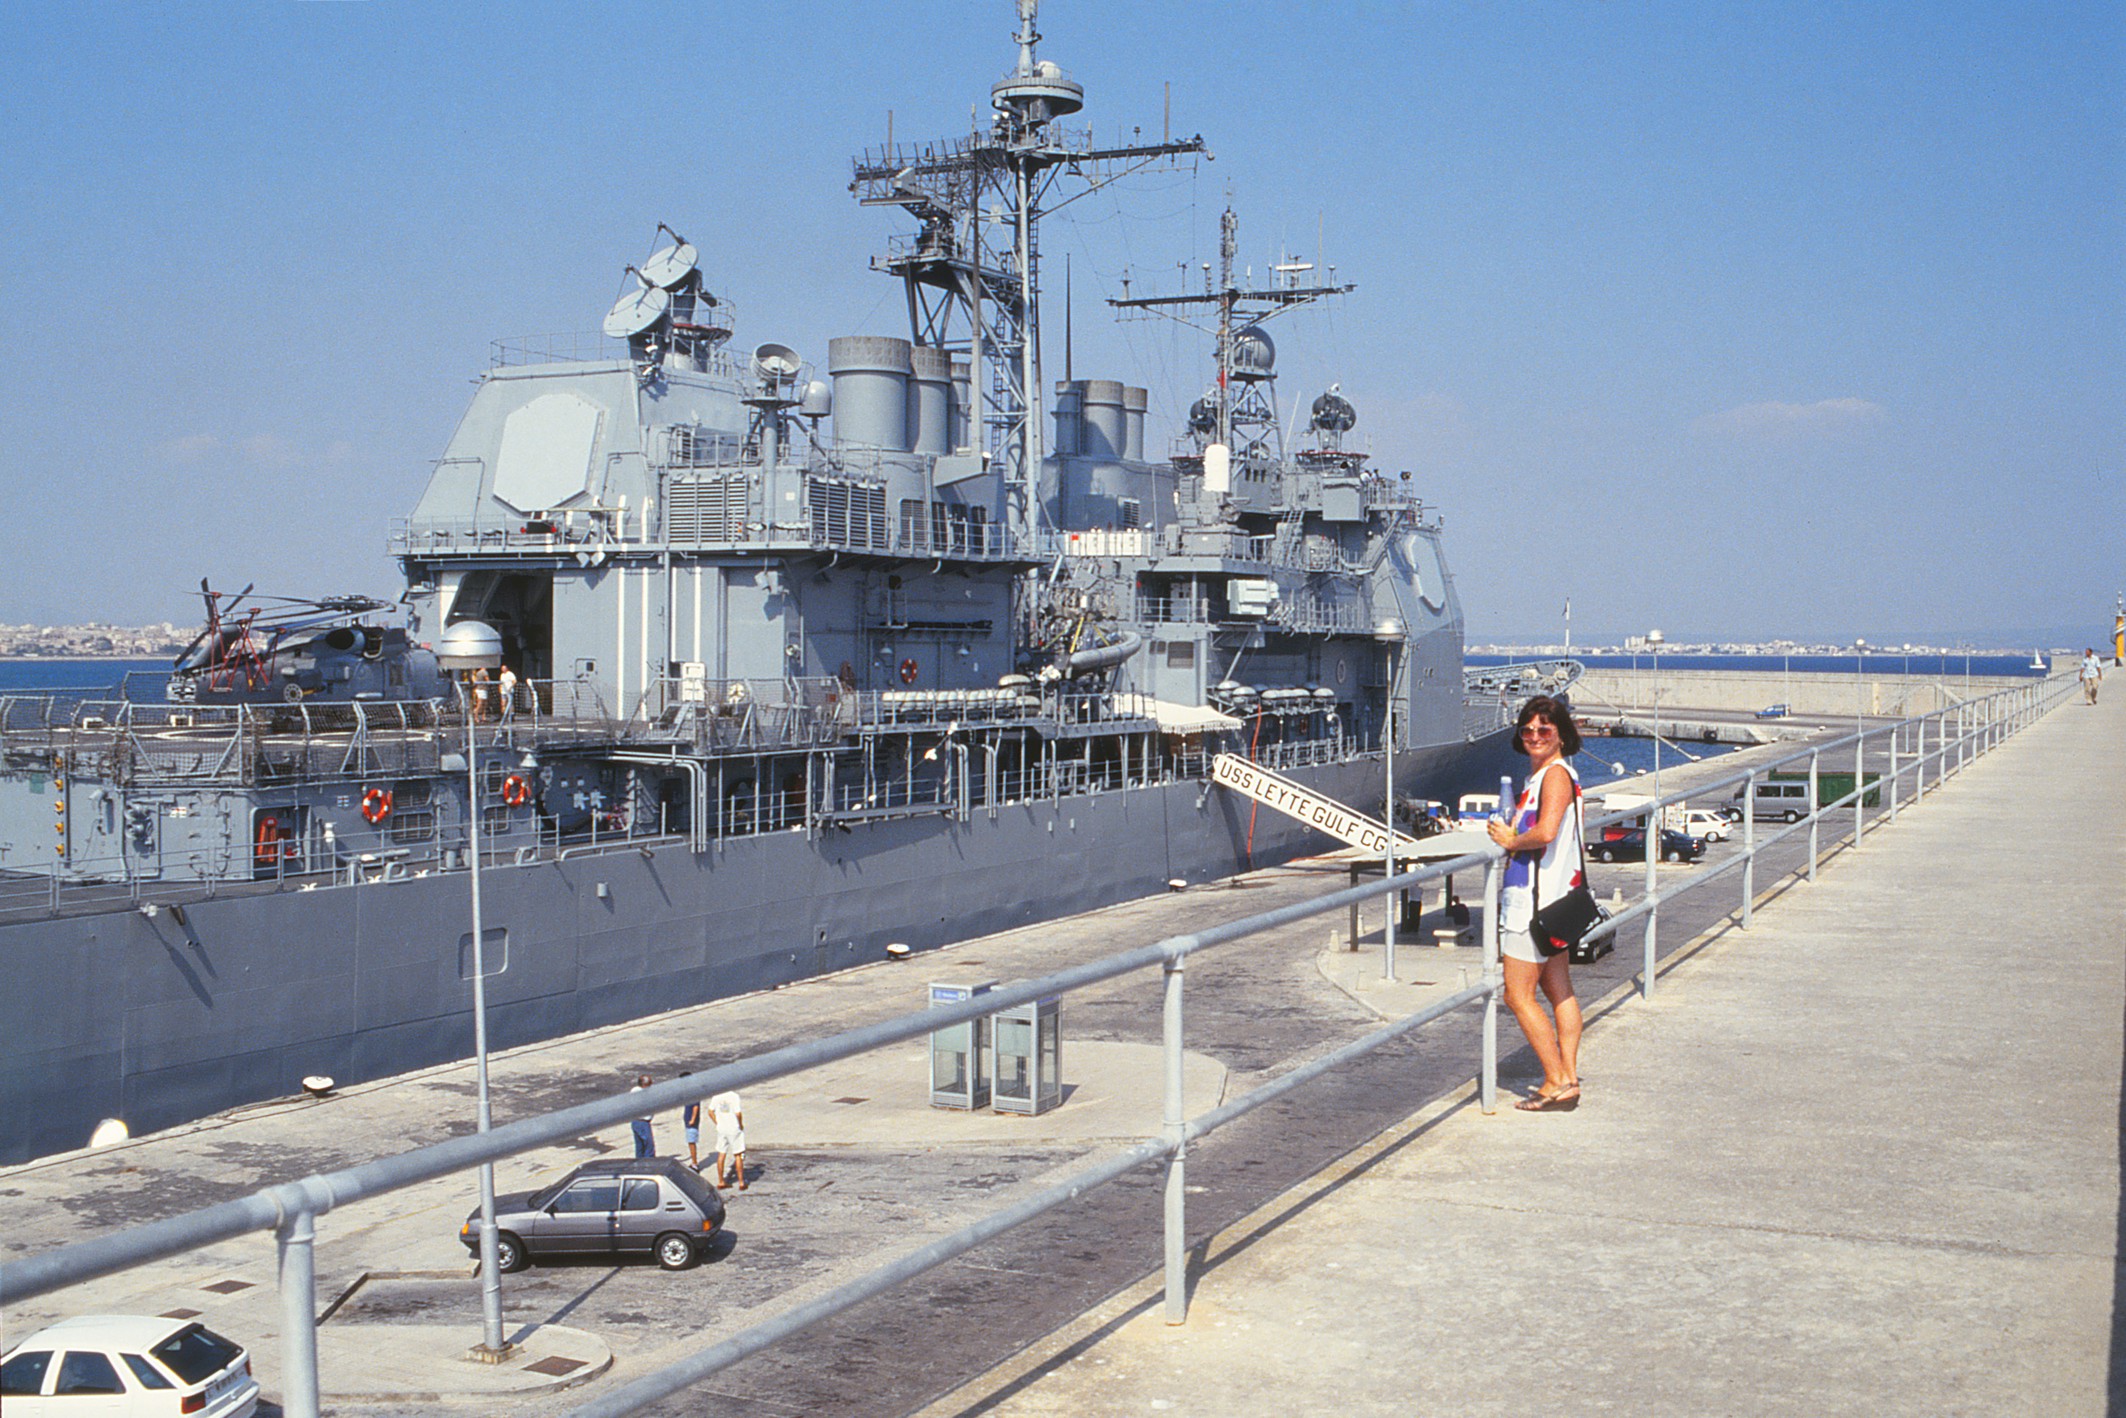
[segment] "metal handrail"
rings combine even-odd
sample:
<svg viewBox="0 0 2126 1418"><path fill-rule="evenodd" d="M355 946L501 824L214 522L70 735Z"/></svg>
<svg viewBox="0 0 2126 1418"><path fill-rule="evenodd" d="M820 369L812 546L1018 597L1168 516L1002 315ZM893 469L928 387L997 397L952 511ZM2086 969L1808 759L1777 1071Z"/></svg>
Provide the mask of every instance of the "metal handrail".
<svg viewBox="0 0 2126 1418"><path fill-rule="evenodd" d="M908 1279L1147 1163L1166 1158L1164 1266L1168 1321L1186 1319L1185 1151L1188 1142L1445 1014L1481 1001L1484 1007L1478 1101L1487 1114L1496 1106L1497 1013L1502 981L1498 941L1499 850L1487 849L1065 969L973 998L736 1061L700 1073L256 1192L248 1197L0 1264L0 1306L260 1230L273 1229L279 1241L286 1413L311 1418L318 1412L314 1246L315 1218L337 1207L574 1138L656 1109L672 1108L707 1093L743 1088L1150 968L1162 968L1165 1102L1162 1132L1037 1193L891 1261L825 1295L693 1353L575 1409L570 1418L603 1418L636 1410ZM1187 956L1199 951L1482 866L1486 871L1483 980L1192 1119L1184 1116L1182 984ZM1925 765L1934 763L1938 788L1953 756L1959 769L2030 724L2062 698L2073 681L2062 678L2050 684L2012 689L1935 714L1859 732L1779 761L1811 760L1809 880L1816 878L1818 822L1852 800L1857 848L1865 829L1866 780L1859 757L1871 733L1898 732L1951 712L1967 711L1954 741L1938 723L1935 750L1909 762L1923 796ZM1652 891L1653 850L1648 851L1648 895L1596 930L1646 918L1643 995L1653 992L1658 904L1692 888ZM1817 804L1815 768L1824 750L1850 743L1856 748L1855 788L1830 805ZM1656 843L1660 808L1738 781L1753 784L1761 767L1659 798L1644 808L1601 816L1595 827L1645 810ZM1752 878L1755 855L1786 833L1756 841L1753 810L1746 808L1745 878ZM1887 784L1893 810L1903 770L1894 765ZM1750 897L1745 890L1741 925L1749 926ZM1692 887L1717 879L1718 871L1693 879Z"/></svg>

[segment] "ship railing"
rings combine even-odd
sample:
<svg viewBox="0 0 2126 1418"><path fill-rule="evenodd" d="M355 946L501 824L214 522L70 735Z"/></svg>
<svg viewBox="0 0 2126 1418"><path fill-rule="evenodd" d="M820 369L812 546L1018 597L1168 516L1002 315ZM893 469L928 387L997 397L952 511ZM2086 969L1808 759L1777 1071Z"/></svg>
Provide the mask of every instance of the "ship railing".
<svg viewBox="0 0 2126 1418"><path fill-rule="evenodd" d="M672 1111L715 1092L740 1090L984 1020L1010 1010L1157 969L1159 981L1164 1118L1157 1134L1115 1149L941 1237L902 1251L855 1278L730 1333L719 1333L680 1358L589 1397L566 1418L618 1418L659 1402L753 1354L783 1342L1054 1210L1153 1164L1163 1164L1162 1310L1172 1325L1188 1321L1191 1291L1216 1280L1189 1250L1187 1164L1190 1143L1447 1016L1477 1005L1483 1012L1470 1084L1481 1112L1498 1107L1499 1007L1503 986L1498 920L1502 854L1490 845L1470 854L1117 953L973 997L739 1059L694 1074L262 1190L212 1206L0 1263L0 1302L21 1303L71 1286L253 1234L275 1233L283 1324L282 1405L291 1418L313 1418L319 1411L315 1232L319 1218L342 1207L615 1128L649 1110ZM1189 957L1312 918L1353 912L1369 901L1400 898L1452 874L1484 871L1481 979L1407 1016L1322 1053L1192 1117L1185 1100L1186 1018L1183 985ZM1633 812L1649 812L1739 786L1746 796L1765 772L1804 763L1811 792L1806 819L1763 836L1746 812L1741 852L1666 889L1657 888L1651 852L1641 897L1592 929L1596 938L1639 924L1642 944L1639 996L1651 999L1661 974L1658 925L1661 905L1740 872L1735 930L1751 930L1757 857L1775 843L1806 832L1806 862L1790 870L1813 881L1825 856L1821 833L1831 826L1841 850L1862 851L1872 804L1878 831L1943 788L1949 778L2042 717L2077 690L2074 677L2063 675L1809 746L1778 761L1670 793ZM1818 795L1822 765L1851 749L1852 790L1828 803ZM1871 780L1862 773L1870 740L1890 754L1888 775ZM1615 812L1587 824L1594 830L1632 815ZM1833 821L1850 808L1850 837Z"/></svg>
<svg viewBox="0 0 2126 1418"><path fill-rule="evenodd" d="M628 340L611 338L599 332L563 332L510 337L490 342L490 368L501 368L563 363L633 363L634 355ZM697 371L728 378L738 376L738 366L728 350L718 347L705 352L706 371ZM713 323L727 329L730 316L721 302L714 308ZM708 317L708 309L697 312Z"/></svg>
<svg viewBox="0 0 2126 1418"><path fill-rule="evenodd" d="M1465 740L1474 741L1496 733L1510 725L1527 699L1538 694L1565 695L1586 671L1583 662L1568 658L1554 658L1491 666L1465 668L1463 725Z"/></svg>
<svg viewBox="0 0 2126 1418"><path fill-rule="evenodd" d="M622 544L650 541L649 507L600 506L505 516L495 511L471 518L396 517L391 520L388 543L393 554L468 552L576 556L585 566Z"/></svg>
<svg viewBox="0 0 2126 1418"><path fill-rule="evenodd" d="M1135 617L1141 624L1204 624L1210 621L1210 602L1208 596L1137 597L1135 601Z"/></svg>

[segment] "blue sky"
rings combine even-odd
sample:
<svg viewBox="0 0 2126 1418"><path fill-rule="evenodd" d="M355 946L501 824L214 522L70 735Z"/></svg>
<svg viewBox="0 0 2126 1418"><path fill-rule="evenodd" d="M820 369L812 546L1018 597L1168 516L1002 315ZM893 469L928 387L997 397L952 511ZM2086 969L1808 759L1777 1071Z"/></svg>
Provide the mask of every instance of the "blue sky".
<svg viewBox="0 0 2126 1418"><path fill-rule="evenodd" d="M1062 258L1072 266L1076 373L1148 383L1155 426L1170 426L1204 381L1206 350L1185 331L1106 320L1101 295L1172 287L1178 261L1212 256L1220 207L1240 212L1243 264L1321 253L1359 293L1277 326L1285 404L1339 381L1360 410L1359 437L1442 511L1473 638L1550 636L1570 595L1577 636L1897 638L1925 633L2019 642L2035 627L2092 639L2126 579L2123 555L2126 24L2117 5L1512 3L1205 5L1050 2L1041 50L1083 83L1097 134L1158 133L1167 83L1176 134L1203 133L1217 160L1080 201L1045 231L1049 373L1061 373ZM0 620L190 619L199 576L285 593L396 592L384 535L414 503L497 337L592 329L664 220L701 246L712 285L738 302L740 343L780 340L817 361L835 334L901 331L898 288L865 266L894 225L846 196L849 155L880 138L955 134L1013 57L1009 3L765 6L320 3L90 6L18 4L0 69L0 481L15 531Z"/></svg>

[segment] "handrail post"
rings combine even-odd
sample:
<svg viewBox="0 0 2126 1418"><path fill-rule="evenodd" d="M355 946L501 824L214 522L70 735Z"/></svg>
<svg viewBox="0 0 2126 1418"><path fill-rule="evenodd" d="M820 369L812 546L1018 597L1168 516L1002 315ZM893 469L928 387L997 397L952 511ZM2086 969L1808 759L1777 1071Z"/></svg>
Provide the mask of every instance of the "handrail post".
<svg viewBox="0 0 2126 1418"><path fill-rule="evenodd" d="M1855 784L1853 799L1854 821L1854 846L1856 850L1861 844L1864 828L1864 754L1866 730L1862 728L1856 735L1854 778Z"/></svg>
<svg viewBox="0 0 2126 1418"><path fill-rule="evenodd" d="M1641 990L1641 999L1651 999L1654 991L1657 954L1658 904L1656 880L1657 849L1661 808L1657 799L1649 810L1647 826L1644 833L1644 893L1650 902L1643 932L1643 974Z"/></svg>
<svg viewBox="0 0 2126 1418"><path fill-rule="evenodd" d="M1183 983L1186 958L1170 958L1163 967L1163 1037L1165 1070L1164 1135L1172 1148L1165 1177L1164 1222L1165 1316L1168 1325L1180 1325L1187 1319L1185 1191L1185 1105L1183 1081Z"/></svg>
<svg viewBox="0 0 2126 1418"><path fill-rule="evenodd" d="M1744 797L1744 856L1742 898L1740 910L1740 927L1745 930L1751 927L1754 890L1755 843L1753 806L1755 798L1756 772L1751 770L1745 780Z"/></svg>
<svg viewBox="0 0 2126 1418"><path fill-rule="evenodd" d="M1486 1116L1496 1112L1498 1045L1498 1005L1502 979L1502 964L1497 903L1501 886L1502 860L1494 859L1486 864L1484 889L1483 964L1483 981L1488 991L1485 997L1482 1031L1482 1058L1480 1076L1480 1109Z"/></svg>
<svg viewBox="0 0 2126 1418"><path fill-rule="evenodd" d="M1898 818L1898 788L1900 775L1898 738L1900 729L1892 727L1889 744L1889 768L1887 778L1890 791L1888 814L1890 821L1894 823ZM1923 758L1915 762L1919 783L1923 786L1924 777Z"/></svg>
<svg viewBox="0 0 2126 1418"><path fill-rule="evenodd" d="M314 1214L300 1210L283 1221L276 1230L278 1257L278 1286L282 1309L283 1339L282 1411L286 1418L317 1418L319 1407L315 1305Z"/></svg>
<svg viewBox="0 0 2126 1418"><path fill-rule="evenodd" d="M1821 817L1819 790L1819 770L1820 750L1811 750L1808 777L1809 825L1809 849L1808 880L1812 885L1817 881L1819 855L1819 832ZM1753 803L1749 815L1754 816Z"/></svg>

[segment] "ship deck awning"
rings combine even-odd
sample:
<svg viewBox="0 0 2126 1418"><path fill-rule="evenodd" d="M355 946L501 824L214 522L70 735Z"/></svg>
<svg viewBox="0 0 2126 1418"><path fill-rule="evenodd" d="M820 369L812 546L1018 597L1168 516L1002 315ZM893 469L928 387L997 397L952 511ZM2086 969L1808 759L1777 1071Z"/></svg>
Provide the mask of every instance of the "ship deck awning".
<svg viewBox="0 0 2126 1418"><path fill-rule="evenodd" d="M1241 720L1206 706L1182 704L1139 694L1118 696L1115 708L1120 713L1153 720L1161 732L1175 734L1193 734L1238 729L1244 726Z"/></svg>

